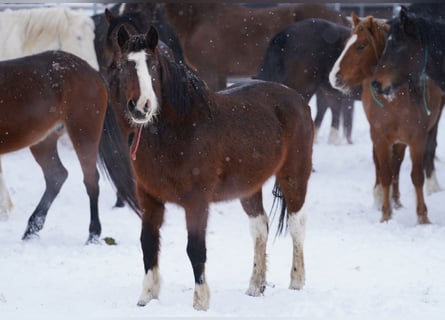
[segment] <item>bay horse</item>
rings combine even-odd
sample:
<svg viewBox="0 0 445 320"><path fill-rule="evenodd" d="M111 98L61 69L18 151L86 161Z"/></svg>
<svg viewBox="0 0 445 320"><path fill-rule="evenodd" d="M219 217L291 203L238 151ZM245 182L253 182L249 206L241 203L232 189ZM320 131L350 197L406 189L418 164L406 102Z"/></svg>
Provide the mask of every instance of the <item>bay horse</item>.
<svg viewBox="0 0 445 320"><path fill-rule="evenodd" d="M418 224L430 223L427 214L427 207L424 200L423 188L424 184L424 168L431 185L431 192L440 190L434 171L434 161L438 121L441 113L443 102L442 92L431 80L427 81L425 88L416 88L413 84L400 86L392 99L377 93L372 85L374 69L382 55L386 43L389 24L378 21L371 16L360 19L353 12L352 19L354 26L344 49L334 66L329 77L333 87L345 92L358 85L362 84L362 102L370 127L376 173L375 191L376 203L380 205L382 212L381 221L386 221L390 219L392 214L390 199L390 189L392 185L392 199L396 207L400 207L399 176L400 167L403 160L406 146L409 146L412 163L411 176L416 194Z"/></svg>
<svg viewBox="0 0 445 320"><path fill-rule="evenodd" d="M256 78L285 84L301 93L308 103L315 93L317 100L317 113L314 120L316 129L320 128L325 111L329 106L332 112L332 119L329 143L336 144L340 142L339 131L341 116L343 120L344 134L348 143L352 143L353 106L354 100L359 98L359 93L346 95L332 88L329 82L328 76L331 69L343 49L346 39L350 36L351 28L322 19L306 19L290 25L273 36L267 48ZM356 90L360 92L360 85Z"/></svg>
<svg viewBox="0 0 445 320"><path fill-rule="evenodd" d="M385 47L383 54L375 72L373 85L378 92L389 94L393 93L398 87L408 82L412 83L416 82L423 86L426 76L430 78L445 92L445 22L441 19L436 19L422 15L416 16L411 13L403 5L398 17L392 21L388 36L388 40Z"/></svg>
<svg viewBox="0 0 445 320"><path fill-rule="evenodd" d="M22 239L30 239L42 229L49 209L67 177L68 173L60 160L57 150L57 142L62 127L68 133L80 163L90 204L90 221L88 243L97 242L101 232L98 210L99 187L98 182L99 176L96 166L99 142L102 134L102 126L107 106L107 89L99 73L81 58L62 51L46 51L39 54L0 62L0 110L1 114L0 129L2 136L0 146L0 155L29 147L33 156L43 171L46 187L39 203L30 217Z"/></svg>
<svg viewBox="0 0 445 320"><path fill-rule="evenodd" d="M130 36L123 25L118 32L119 53L114 55L118 60L111 69L110 96L119 100L110 102L112 112L107 112L104 127L106 133L103 138L111 152L107 153L105 148L100 148L100 155L113 182L128 204L142 215L141 241L145 275L138 305L143 306L158 297L160 287L158 259L160 247L160 228L163 222L166 202L184 207L188 234L187 252L193 269L195 284L193 307L199 310L207 310L209 306L209 291L205 274L206 250L206 229L210 203L239 198L248 216L255 249L253 270L247 294L257 297L264 292L266 285L266 243L268 235L268 219L262 203L262 185L274 174L276 178L275 194L283 196L278 231L287 225L293 241L292 265L290 289L301 289L305 281L303 245L306 215L303 207L312 166L312 149L314 129L309 106L297 92L278 83L258 81L235 85L223 91L213 92L187 67L165 56L158 46L158 33L153 27L144 34ZM113 114L131 121L122 121L132 133L128 137L130 148L121 145L123 140L119 137L113 141L118 124ZM133 186L132 176L121 172L117 166L125 156L128 162L131 153L131 167L136 185L136 193L127 190L127 185Z"/></svg>
<svg viewBox="0 0 445 320"><path fill-rule="evenodd" d="M93 43L94 35L94 24L90 17L84 12L66 7L55 7L51 8L42 8L0 11L0 60L6 60L25 56L48 50L63 50L74 54L84 59L94 68L98 70L98 64ZM0 163L0 219L6 219L13 206L8 190L4 181ZM61 135L64 130L60 130Z"/></svg>

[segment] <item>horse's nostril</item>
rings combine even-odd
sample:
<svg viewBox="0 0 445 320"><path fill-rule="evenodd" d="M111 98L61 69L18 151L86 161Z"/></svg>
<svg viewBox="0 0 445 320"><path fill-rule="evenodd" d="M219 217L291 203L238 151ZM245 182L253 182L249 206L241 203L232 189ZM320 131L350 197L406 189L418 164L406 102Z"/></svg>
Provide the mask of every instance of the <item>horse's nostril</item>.
<svg viewBox="0 0 445 320"><path fill-rule="evenodd" d="M133 111L136 107L136 103L133 99L129 99L127 104L130 111Z"/></svg>
<svg viewBox="0 0 445 320"><path fill-rule="evenodd" d="M379 92L381 91L381 86L380 82L379 82L375 80L371 83L373 89Z"/></svg>
<svg viewBox="0 0 445 320"><path fill-rule="evenodd" d="M150 101L147 101L145 105L144 106L144 112L148 113L149 111L149 109L151 105Z"/></svg>

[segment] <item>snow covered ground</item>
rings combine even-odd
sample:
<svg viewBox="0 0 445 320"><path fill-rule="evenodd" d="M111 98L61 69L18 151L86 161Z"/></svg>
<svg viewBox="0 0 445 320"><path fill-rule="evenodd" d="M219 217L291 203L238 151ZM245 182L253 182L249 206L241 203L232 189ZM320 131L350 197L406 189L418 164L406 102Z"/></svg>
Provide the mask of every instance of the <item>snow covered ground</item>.
<svg viewBox="0 0 445 320"><path fill-rule="evenodd" d="M414 191L408 174L411 166L408 153L402 167L401 182L402 209L395 211L393 220L388 223L379 223L381 213L374 207L372 192L374 175L368 126L360 103L356 103L355 119L353 133L354 145L327 145L330 117L328 112L319 137L319 143L314 146L313 160L316 171L311 176L306 205L309 212L305 247L306 285L301 291L288 291L291 257L291 243L289 235L273 239L276 225L272 225L268 248L268 286L264 295L256 298L245 295L251 271L253 248L246 216L237 201L212 205L207 238L208 257L207 276L211 292L210 309L206 312L195 311L192 307L194 282L191 267L185 251L186 239L183 209L168 205L162 233L160 264L162 283L160 298L141 308L136 306L142 283L143 269L139 239L140 219L128 209L112 209L115 199L114 191L105 178L101 179L100 211L104 237L113 237L119 245L85 245L89 220L88 203L78 163L72 150L66 141L60 145L62 159L69 170L70 176L52 207L39 238L25 243L21 239L28 218L43 192L44 181L40 170L27 149L1 157L5 176L15 206L8 221L0 222L0 320L43 319L129 319L173 317L236 318L347 319L388 319L395 320L442 319L445 312L445 190L426 197L432 225L418 226L416 222ZM439 135L437 170L439 182L445 189L445 120L442 119ZM272 180L264 186L265 207L268 212L272 202Z"/></svg>

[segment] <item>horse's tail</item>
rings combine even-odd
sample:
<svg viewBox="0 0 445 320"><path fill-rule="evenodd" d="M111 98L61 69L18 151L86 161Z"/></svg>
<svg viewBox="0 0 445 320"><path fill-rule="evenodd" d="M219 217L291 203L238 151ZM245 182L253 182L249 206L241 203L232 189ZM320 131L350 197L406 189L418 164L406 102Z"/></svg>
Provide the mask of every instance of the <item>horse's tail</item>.
<svg viewBox="0 0 445 320"><path fill-rule="evenodd" d="M131 168L128 146L125 144L125 140L122 134L114 112L111 106L108 105L105 117L102 135L99 147L99 163L100 167L114 186L122 200L129 205L132 210L139 216L141 216L141 211L138 204L135 192L135 184Z"/></svg>
<svg viewBox="0 0 445 320"><path fill-rule="evenodd" d="M284 50L286 45L287 39L286 32L278 32L270 41L268 47L264 56L262 64L258 73L254 78L262 80L271 81L282 83L284 80L283 75L285 74L284 57L285 52Z"/></svg>
<svg viewBox="0 0 445 320"><path fill-rule="evenodd" d="M287 205L282 191L278 183L276 181L273 189L272 192L274 198L271 211L272 217L275 217L278 208L281 207L280 212L277 229L276 236L278 236L282 234L285 226L285 222L287 221Z"/></svg>

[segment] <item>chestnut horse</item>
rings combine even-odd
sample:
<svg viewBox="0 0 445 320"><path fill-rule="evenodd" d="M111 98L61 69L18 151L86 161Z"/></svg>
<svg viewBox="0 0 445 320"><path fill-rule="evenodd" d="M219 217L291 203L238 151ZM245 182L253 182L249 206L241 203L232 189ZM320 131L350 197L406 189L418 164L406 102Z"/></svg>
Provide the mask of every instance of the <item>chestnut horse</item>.
<svg viewBox="0 0 445 320"><path fill-rule="evenodd" d="M158 296L160 288L158 258L160 247L160 229L164 218L165 204L169 202L182 206L185 210L188 238L187 251L194 272L195 286L193 307L200 310L207 310L209 306L209 291L205 275L206 249L206 229L210 203L239 198L249 218L255 248L253 270L247 294L257 296L264 292L266 285L266 243L268 235L268 219L262 203L262 185L274 174L276 178L276 194L281 195L283 200L279 222L279 231L287 224L293 241L292 265L290 289L301 289L305 281L303 246L305 223L305 211L303 207L312 166L312 149L314 128L309 107L296 91L277 83L258 81L237 85L220 92L210 92L203 81L184 65L178 64L164 55L158 47L158 33L153 27L145 34L130 36L123 26L118 32L119 52L114 55L117 60L110 69L110 94L113 113L107 111L104 140L108 141L100 153L110 176L125 201L142 215L141 241L145 273L142 292L137 305L143 306ZM119 127L112 114L131 120L126 122L130 150L121 144L124 139L119 137L113 141L116 132L113 128ZM124 159L123 168L128 161L131 152L131 168L136 184L136 195L125 187L133 185L132 176L121 172L117 165Z"/></svg>
<svg viewBox="0 0 445 320"><path fill-rule="evenodd" d="M399 176L400 167L403 160L406 146L409 146L412 163L411 177L416 191L418 223L422 224L429 223L423 191L424 179L424 167L427 174L428 180L432 182L432 192L439 189L434 171L434 158L436 143L437 126L443 103L441 90L431 80L427 81L425 88L416 88L413 84L401 86L392 99L375 92L372 86L373 71L381 56L386 42L389 25L384 22L380 22L369 16L361 20L353 13L352 18L354 25L351 35L342 53L336 62L330 74L330 79L332 86L344 92L348 92L353 87L362 84L362 102L370 127L376 173L375 194L377 204L381 201L382 217L381 222L391 219L390 188L392 184L392 198L396 206L400 207Z"/></svg>
<svg viewBox="0 0 445 320"><path fill-rule="evenodd" d="M308 102L316 93L317 101L317 113L314 120L316 129L320 128L324 114L328 106L332 109L331 131L329 137L329 143L340 144L339 128L342 115L344 134L348 143L352 143L353 101L358 98L360 94L346 95L332 88L328 78L329 72L342 51L346 40L350 36L351 28L322 19L306 19L290 25L279 32L272 38L267 48L260 68L258 72L257 79L280 82L298 91Z"/></svg>
<svg viewBox="0 0 445 320"><path fill-rule="evenodd" d="M383 54L375 72L373 85L378 92L389 94L393 92L400 86L408 82L416 82L425 83L425 77L427 76L433 80L444 92L445 90L445 21L433 18L435 17L416 16L408 12L408 9L402 6L399 16L392 22L387 41Z"/></svg>
<svg viewBox="0 0 445 320"><path fill-rule="evenodd" d="M0 107L1 113L0 132L6 132L0 143L0 155L28 147L43 172L46 184L46 188L39 203L29 219L23 239L28 239L36 235L43 227L49 209L67 177L68 173L60 160L57 150L57 141L64 128L69 135L83 171L84 181L90 202L90 221L88 242L97 242L101 232L98 210L99 176L96 166L99 142L102 134L102 126L107 106L107 89L99 73L81 58L62 51L47 51L40 54L0 62Z"/></svg>

